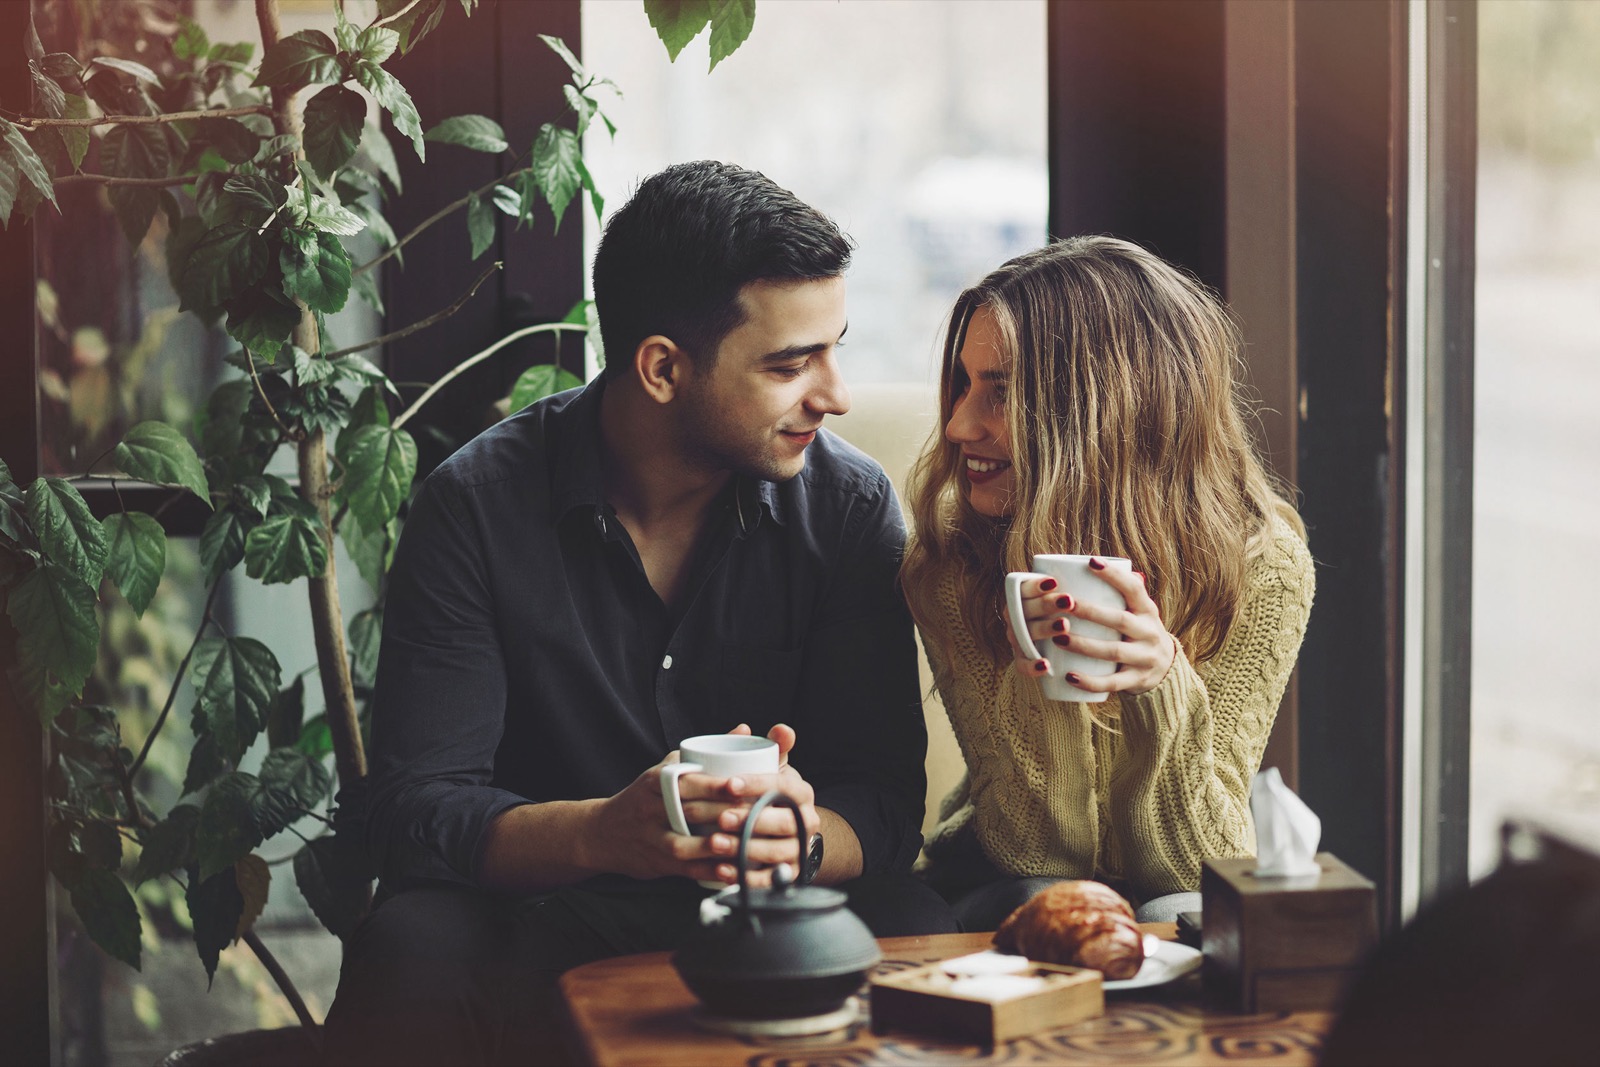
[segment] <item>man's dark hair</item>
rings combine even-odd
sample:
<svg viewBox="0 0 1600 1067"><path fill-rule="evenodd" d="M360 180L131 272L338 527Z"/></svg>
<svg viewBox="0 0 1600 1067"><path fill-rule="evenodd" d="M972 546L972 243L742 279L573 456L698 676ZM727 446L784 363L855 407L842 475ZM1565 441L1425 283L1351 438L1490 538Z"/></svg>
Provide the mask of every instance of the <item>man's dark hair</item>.
<svg viewBox="0 0 1600 1067"><path fill-rule="evenodd" d="M853 245L831 220L758 172L714 160L676 164L646 179L606 226L593 266L593 290L607 358L607 376L628 365L639 342L655 333L667 336L696 359L713 360L720 341L744 319L738 296L741 287L756 280L816 280L840 276L848 265Z"/></svg>

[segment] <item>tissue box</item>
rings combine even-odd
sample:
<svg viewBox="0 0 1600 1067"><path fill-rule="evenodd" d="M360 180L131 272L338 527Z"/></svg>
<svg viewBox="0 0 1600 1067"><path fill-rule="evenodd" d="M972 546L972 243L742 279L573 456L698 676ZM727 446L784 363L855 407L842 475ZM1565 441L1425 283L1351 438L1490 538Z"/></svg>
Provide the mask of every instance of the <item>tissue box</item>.
<svg viewBox="0 0 1600 1067"><path fill-rule="evenodd" d="M1030 961L1026 975L1043 979L1043 986L1035 992L999 998L958 994L951 989L955 980L944 972L942 962L872 978L870 1001L872 1028L875 1034L894 1029L985 1046L994 1046L1013 1039L1101 1015L1104 1011L1104 996L1100 971Z"/></svg>
<svg viewBox="0 0 1600 1067"><path fill-rule="evenodd" d="M1374 884L1329 853L1317 853L1318 874L1289 877L1257 877L1254 857L1206 860L1201 874L1203 978L1207 990L1241 1011L1330 1010L1337 1006L1348 983L1377 939L1377 920Z"/></svg>

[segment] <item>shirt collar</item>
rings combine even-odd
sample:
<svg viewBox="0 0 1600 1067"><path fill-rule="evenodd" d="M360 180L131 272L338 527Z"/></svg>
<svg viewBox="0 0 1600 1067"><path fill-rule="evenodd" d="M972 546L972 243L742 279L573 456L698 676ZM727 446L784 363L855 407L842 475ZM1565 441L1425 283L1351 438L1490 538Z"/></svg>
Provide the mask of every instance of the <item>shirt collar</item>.
<svg viewBox="0 0 1600 1067"><path fill-rule="evenodd" d="M600 411L605 382L603 376L598 376L580 391L560 414L561 426L550 454L552 458L551 483L553 515L558 522L576 508L584 508L591 516L610 511L604 496L600 441ZM759 526L764 512L781 525L785 524L785 513L781 497L774 483L741 474L735 476L733 496L740 538L747 536Z"/></svg>

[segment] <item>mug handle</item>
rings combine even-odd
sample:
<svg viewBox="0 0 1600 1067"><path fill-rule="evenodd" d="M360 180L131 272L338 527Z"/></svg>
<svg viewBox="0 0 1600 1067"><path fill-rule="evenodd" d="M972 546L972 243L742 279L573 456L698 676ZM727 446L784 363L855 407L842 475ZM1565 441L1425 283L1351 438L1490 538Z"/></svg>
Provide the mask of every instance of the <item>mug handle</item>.
<svg viewBox="0 0 1600 1067"><path fill-rule="evenodd" d="M1010 624L1013 636L1021 648L1032 652L1035 659L1046 658L1038 649L1028 632L1021 601L1021 587L1024 582L1034 579L1042 579L1050 576L1033 572L1009 572L1005 577L1005 596L1008 620Z"/></svg>
<svg viewBox="0 0 1600 1067"><path fill-rule="evenodd" d="M683 808L679 784L679 779L682 774L699 772L704 769L699 764L679 762L662 766L659 778L664 805L669 824L673 832L690 837L691 831L687 823Z"/></svg>

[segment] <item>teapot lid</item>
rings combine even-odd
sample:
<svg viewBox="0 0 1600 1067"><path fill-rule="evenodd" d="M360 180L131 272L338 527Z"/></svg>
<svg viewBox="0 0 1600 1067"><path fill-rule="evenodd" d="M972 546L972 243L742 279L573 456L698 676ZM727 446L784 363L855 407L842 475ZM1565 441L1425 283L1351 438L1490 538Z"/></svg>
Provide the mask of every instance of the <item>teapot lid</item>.
<svg viewBox="0 0 1600 1067"><path fill-rule="evenodd" d="M844 906L848 899L843 891L826 887L797 885L792 870L788 864L780 863L772 870L772 887L749 887L742 863L740 869L741 879L739 885L731 885L706 899L727 908L738 908L756 913L826 911Z"/></svg>

